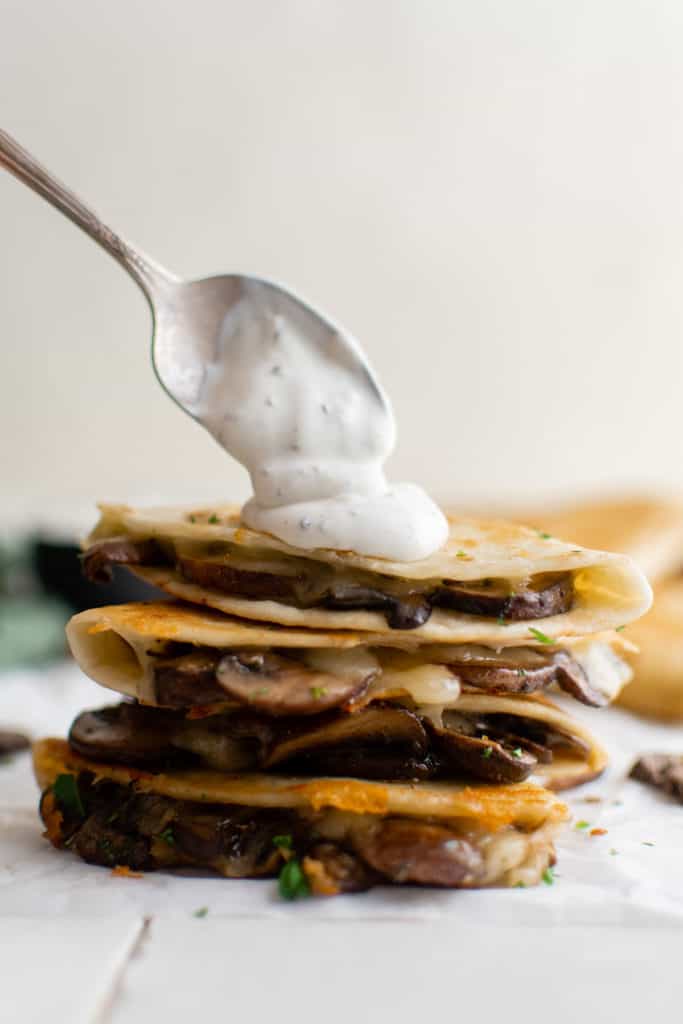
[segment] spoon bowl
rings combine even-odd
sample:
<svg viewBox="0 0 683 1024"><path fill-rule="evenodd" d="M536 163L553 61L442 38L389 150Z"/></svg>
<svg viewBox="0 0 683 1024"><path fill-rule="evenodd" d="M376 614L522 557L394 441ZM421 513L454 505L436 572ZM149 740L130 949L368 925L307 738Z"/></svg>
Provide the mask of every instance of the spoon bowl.
<svg viewBox="0 0 683 1024"><path fill-rule="evenodd" d="M210 424L221 410L206 408L205 386L207 371L216 361L226 318L239 306L241 319L273 324L283 316L306 325L307 337L326 351L333 349L335 357L370 398L376 415L390 421L392 417L389 401L376 379L356 341L330 320L285 288L253 276L230 274L189 281L182 280L133 246L104 224L86 204L42 166L6 132L0 130L0 165L52 204L117 260L142 290L149 304L153 318L152 361L157 378L168 395L188 414L199 421L216 437Z"/></svg>

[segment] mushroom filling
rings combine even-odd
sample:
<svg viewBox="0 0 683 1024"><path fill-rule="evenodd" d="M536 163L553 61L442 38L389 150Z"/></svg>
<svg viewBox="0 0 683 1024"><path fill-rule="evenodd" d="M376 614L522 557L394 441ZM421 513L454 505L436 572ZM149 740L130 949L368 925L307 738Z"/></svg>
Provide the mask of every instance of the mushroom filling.
<svg viewBox="0 0 683 1024"><path fill-rule="evenodd" d="M117 538L97 542L88 549L83 558L84 573L92 580L105 581L110 578L112 566L122 564L146 566L173 565L187 581L234 596L250 600L275 601L302 609L321 608L340 610L375 610L383 613L390 628L401 630L418 628L428 620L435 606L463 613L512 621L533 620L567 612L572 608L574 594L573 577L570 572L538 574L530 579L518 580L486 579L472 583L450 579L410 580L359 570L344 570L311 559L262 556L260 560L228 545L219 545L218 553L198 556L167 550L156 541Z"/></svg>
<svg viewBox="0 0 683 1024"><path fill-rule="evenodd" d="M539 763L551 763L556 751L577 759L586 756L587 747L572 735L551 729L536 720L512 715L444 712L442 725L436 726L430 719L397 704L377 703L351 713L330 711L318 716L281 719L245 708L200 719L185 717L184 712L125 703L79 714L71 728L68 741L77 754L97 761L120 764L156 771L202 767L228 772L256 771L294 775L349 776L381 780L470 779L496 783L510 783L525 780Z"/></svg>
<svg viewBox="0 0 683 1024"><path fill-rule="evenodd" d="M42 793L40 812L50 840L56 848L66 847L87 862L112 868L145 871L174 867L207 867L226 877L279 877L282 895L332 895L365 890L376 884L410 883L459 888L493 885L534 884L554 858L551 833L546 827L529 834L510 825L495 832L453 821L440 822L396 816L306 811L190 802L145 792L82 771L75 775L63 775ZM284 866L295 861L299 892L287 892Z"/></svg>
<svg viewBox="0 0 683 1024"><path fill-rule="evenodd" d="M390 649L304 650L249 649L226 651L170 642L163 653L150 652L155 703L165 707L184 708L224 703L238 703L274 716L314 715L332 709L359 704L367 692L382 691L386 679L388 688L399 687L408 677L395 672L390 677L387 672L398 659L408 657ZM496 694L540 692L555 684L581 702L591 706L603 706L608 699L592 685L581 665L565 650L539 651L525 647L504 649L499 652L482 647L454 647L433 645L425 650L424 670L443 665L465 688Z"/></svg>

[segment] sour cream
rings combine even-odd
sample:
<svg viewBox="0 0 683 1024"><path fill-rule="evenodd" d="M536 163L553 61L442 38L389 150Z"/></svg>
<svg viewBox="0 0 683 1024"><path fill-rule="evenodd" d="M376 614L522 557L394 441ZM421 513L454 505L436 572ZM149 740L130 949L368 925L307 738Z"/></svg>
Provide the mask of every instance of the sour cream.
<svg viewBox="0 0 683 1024"><path fill-rule="evenodd" d="M413 561L426 557L445 544L449 529L443 513L421 487L410 483L388 484L382 466L395 445L396 429L392 408L355 340L275 285L251 279L244 281L241 295L224 319L211 357L205 365L199 400L192 413L206 427L223 448L241 462L250 474L254 494L241 511L244 523L301 549L330 548L401 561Z"/></svg>

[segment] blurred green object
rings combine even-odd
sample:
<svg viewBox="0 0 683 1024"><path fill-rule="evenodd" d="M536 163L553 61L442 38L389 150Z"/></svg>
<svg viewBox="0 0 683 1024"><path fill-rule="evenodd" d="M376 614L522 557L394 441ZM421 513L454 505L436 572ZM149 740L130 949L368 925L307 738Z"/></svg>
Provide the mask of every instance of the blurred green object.
<svg viewBox="0 0 683 1024"><path fill-rule="evenodd" d="M59 599L45 595L33 570L30 545L24 541L0 544L0 670L27 665L40 664L66 655L64 627L71 613L68 605Z"/></svg>
<svg viewBox="0 0 683 1024"><path fill-rule="evenodd" d="M35 665L65 656L66 650L64 628L71 612L66 604L54 598L37 595L24 597L0 597L0 670L25 665Z"/></svg>

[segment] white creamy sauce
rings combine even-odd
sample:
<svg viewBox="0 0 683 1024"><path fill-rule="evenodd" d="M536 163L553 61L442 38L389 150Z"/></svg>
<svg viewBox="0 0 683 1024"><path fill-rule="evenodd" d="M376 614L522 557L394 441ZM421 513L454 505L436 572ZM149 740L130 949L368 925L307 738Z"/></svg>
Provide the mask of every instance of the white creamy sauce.
<svg viewBox="0 0 683 1024"><path fill-rule="evenodd" d="M428 556L443 545L449 532L445 517L429 496L416 484L388 484L382 466L394 447L396 431L392 409L356 341L270 283L250 280L244 283L242 295L225 317L211 361L206 364L199 402L191 412L226 450L243 464L251 476L253 495L241 511L244 523L302 549L331 548L402 561L414 561Z"/></svg>

